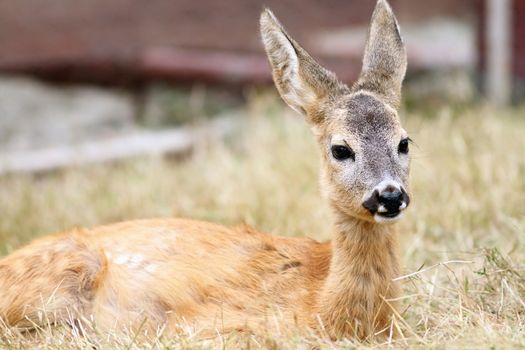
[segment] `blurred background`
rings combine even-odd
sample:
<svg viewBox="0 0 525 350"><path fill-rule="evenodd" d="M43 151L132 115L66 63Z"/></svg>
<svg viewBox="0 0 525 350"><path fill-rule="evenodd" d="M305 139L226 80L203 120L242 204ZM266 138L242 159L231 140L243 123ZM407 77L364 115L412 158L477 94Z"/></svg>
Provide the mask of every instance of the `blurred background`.
<svg viewBox="0 0 525 350"><path fill-rule="evenodd" d="M349 84L358 76L368 23L376 0L225 0L221 1L169 0L14 0L0 2L0 257L38 236L77 227L89 227L118 221L152 217L187 217L234 225L244 222L266 232L325 240L331 238L330 210L319 192L319 150L305 121L283 104L271 82L270 70L259 39L258 22L262 6L270 7L295 39L324 65ZM525 36L525 0L389 0L397 15L408 52L409 63L400 117L411 138L411 207L401 225L403 272L412 276L403 280L402 343L425 348L525 348L524 298L525 292ZM26 340L7 338L6 349ZM277 338L278 348L297 348ZM65 348L55 334L47 339L59 342L52 348Z"/></svg>
<svg viewBox="0 0 525 350"><path fill-rule="evenodd" d="M339 1L294 0L284 1L234 0L224 1L154 0L146 4L141 0L86 1L22 0L0 2L0 172L47 170L80 161L100 161L142 154L184 151L191 143L191 138L176 141L166 133L155 146L148 143L151 133L139 134L143 128L165 128L216 115L222 111L240 106L245 102L247 92L271 85L270 71L259 40L258 17L263 6L270 7L302 45L344 81L351 84L359 72L367 26L375 0ZM525 94L525 22L518 20L525 15L525 2L521 0L448 0L425 2L414 0L390 0L399 20L408 49L409 61L405 98L407 106L417 105L466 104L487 100L498 107L519 102ZM59 146L77 145L90 141L73 153ZM98 139L106 141L99 145L92 143ZM27 152L45 148L46 152Z"/></svg>

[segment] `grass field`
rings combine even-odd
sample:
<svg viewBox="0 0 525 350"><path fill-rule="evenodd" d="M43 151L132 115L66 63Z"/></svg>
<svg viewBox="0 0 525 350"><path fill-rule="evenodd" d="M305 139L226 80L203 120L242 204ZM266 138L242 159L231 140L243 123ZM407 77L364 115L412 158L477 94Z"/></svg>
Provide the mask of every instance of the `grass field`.
<svg viewBox="0 0 525 350"><path fill-rule="evenodd" d="M401 224L404 296L397 325L402 334L395 342L395 346L445 349L458 348L525 348L525 108L497 112L483 106L456 109L441 108L430 112L406 111L402 114L405 126L413 140L411 182L413 203L406 218ZM85 226L143 217L183 216L230 224L244 222L271 233L285 235L307 235L320 240L330 239L330 214L318 188L318 160L316 147L308 129L299 116L292 114L273 95L253 98L246 107L245 122L241 130L225 142L206 140L185 160L141 159L118 164L73 169L40 176L0 176L0 255L8 253L35 237L76 226ZM322 349L362 347L382 347L386 344L357 344L347 340L334 344L322 339L289 337L282 334L242 339L225 337L213 345L189 338L156 340L146 344L133 344L133 338L106 340L97 340L94 344L63 331L42 330L37 338L41 348L127 348L131 347L220 348L307 348L314 343ZM36 342L14 333L4 333L0 348L33 348Z"/></svg>

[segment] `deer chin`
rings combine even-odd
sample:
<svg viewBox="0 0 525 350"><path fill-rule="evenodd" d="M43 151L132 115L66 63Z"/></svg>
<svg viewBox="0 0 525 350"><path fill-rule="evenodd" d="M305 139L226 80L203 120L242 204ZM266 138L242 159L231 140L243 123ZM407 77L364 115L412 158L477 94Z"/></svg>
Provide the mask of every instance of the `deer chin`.
<svg viewBox="0 0 525 350"><path fill-rule="evenodd" d="M381 224L392 224L397 222L404 217L403 213L404 214L402 211L399 211L395 213L375 213L373 217L375 222Z"/></svg>

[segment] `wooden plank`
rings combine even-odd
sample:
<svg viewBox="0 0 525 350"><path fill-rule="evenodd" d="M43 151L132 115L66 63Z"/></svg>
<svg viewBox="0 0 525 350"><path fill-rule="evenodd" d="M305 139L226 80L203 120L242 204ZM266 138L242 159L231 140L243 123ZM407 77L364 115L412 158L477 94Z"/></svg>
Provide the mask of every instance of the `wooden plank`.
<svg viewBox="0 0 525 350"><path fill-rule="evenodd" d="M232 131L237 123L234 117L220 117L201 127L187 127L158 131L146 131L78 144L45 149L4 153L0 153L0 175L16 173L40 173L73 166L78 166L96 163L102 163L143 156L171 154L179 154L187 152L202 140L217 137L223 137Z"/></svg>

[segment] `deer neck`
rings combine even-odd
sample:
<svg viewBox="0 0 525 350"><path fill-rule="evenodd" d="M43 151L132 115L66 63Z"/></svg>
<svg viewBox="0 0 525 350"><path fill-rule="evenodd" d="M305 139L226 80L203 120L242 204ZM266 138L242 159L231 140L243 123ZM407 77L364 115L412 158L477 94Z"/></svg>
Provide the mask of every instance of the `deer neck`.
<svg viewBox="0 0 525 350"><path fill-rule="evenodd" d="M389 300L398 296L398 287L392 280L397 277L399 271L397 245L397 231L394 225L383 225L368 222L351 217L336 210L335 217L335 236L332 242L332 256L329 273L319 296L319 314L324 327L332 337L351 336L357 336L363 338L385 329L387 335L393 309L393 301Z"/></svg>

